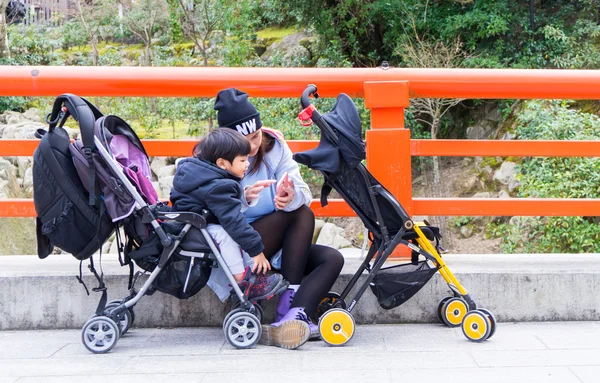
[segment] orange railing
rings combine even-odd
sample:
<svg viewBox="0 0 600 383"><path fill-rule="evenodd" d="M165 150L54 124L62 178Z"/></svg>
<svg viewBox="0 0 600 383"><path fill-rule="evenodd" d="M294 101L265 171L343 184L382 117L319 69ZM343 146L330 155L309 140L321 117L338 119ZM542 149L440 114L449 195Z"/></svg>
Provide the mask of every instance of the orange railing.
<svg viewBox="0 0 600 383"><path fill-rule="evenodd" d="M371 128L367 133L367 164L372 173L398 198L409 213L421 215L486 216L550 216L600 216L600 199L500 199L412 198L411 156L572 156L591 157L600 156L600 142L584 141L507 141L485 140L411 140L409 131L404 128L404 110L414 97L520 99L548 98L555 99L600 99L600 71L572 70L479 70L457 69L403 69L227 68L54 67L0 67L0 96L53 96L67 92L88 96L131 96L214 97L219 90L228 87L237 87L256 97L298 97L309 82L316 84L322 97L333 97L342 92L354 97L365 97L365 106L371 110ZM194 141L166 140L149 140L144 143L150 156L187 156ZM31 156L38 142L34 140L0 140L0 156ZM0 200L0 217L15 216L35 216L32 200ZM311 206L318 216L346 216L354 214L343 201L334 201L324 209L316 201ZM293 152L315 147L316 141L291 141Z"/></svg>

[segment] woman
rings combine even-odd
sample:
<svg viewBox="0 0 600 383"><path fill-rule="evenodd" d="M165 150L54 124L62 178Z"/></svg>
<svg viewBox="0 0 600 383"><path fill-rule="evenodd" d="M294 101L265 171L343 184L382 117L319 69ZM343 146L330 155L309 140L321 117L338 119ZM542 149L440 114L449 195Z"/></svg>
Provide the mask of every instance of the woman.
<svg viewBox="0 0 600 383"><path fill-rule="evenodd" d="M278 336L275 329L285 322L291 320L303 320L309 324L312 334L318 335L318 327L308 319L314 313L319 302L333 285L342 268L344 261L340 252L332 248L312 244L315 220L314 215L308 206L312 199L309 188L301 177L298 165L292 158L292 154L280 133L262 127L260 115L245 93L239 90L231 88L219 91L214 108L217 112L218 125L236 130L247 138L251 145L250 167L242 181L245 191L245 202L249 205L244 214L251 225L260 234L264 247L264 253L274 266L280 266L282 275L291 285L280 297L275 322L263 329L264 336L260 343L269 344L271 336ZM288 180L281 183L277 186L277 181Z"/></svg>

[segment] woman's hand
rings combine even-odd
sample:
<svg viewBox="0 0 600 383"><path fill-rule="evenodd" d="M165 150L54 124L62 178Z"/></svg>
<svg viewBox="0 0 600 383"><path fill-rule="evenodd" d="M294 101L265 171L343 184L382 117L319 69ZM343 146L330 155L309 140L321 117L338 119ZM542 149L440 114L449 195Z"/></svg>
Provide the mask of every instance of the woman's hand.
<svg viewBox="0 0 600 383"><path fill-rule="evenodd" d="M290 179L288 184L282 187L280 193L278 193L274 199L275 207L279 210L283 209L292 202L295 196L295 192L294 185L293 181Z"/></svg>
<svg viewBox="0 0 600 383"><path fill-rule="evenodd" d="M274 180L261 180L248 187L244 189L244 193L247 203L249 204L258 197L259 193L264 189L277 181Z"/></svg>
<svg viewBox="0 0 600 383"><path fill-rule="evenodd" d="M256 274L261 274L265 273L269 270L271 270L271 266L269 262L264 255L265 254L261 252L261 253L254 257L253 258L254 263L252 267L252 272Z"/></svg>

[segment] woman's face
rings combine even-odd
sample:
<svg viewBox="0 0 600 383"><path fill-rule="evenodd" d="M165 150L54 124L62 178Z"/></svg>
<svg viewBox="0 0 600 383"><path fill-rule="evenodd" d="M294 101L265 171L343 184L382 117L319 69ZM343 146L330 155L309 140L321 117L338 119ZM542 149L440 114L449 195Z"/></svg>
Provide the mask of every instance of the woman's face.
<svg viewBox="0 0 600 383"><path fill-rule="evenodd" d="M258 129L253 133L246 136L251 146L251 151L249 154L250 158L256 155L261 145L262 141L262 129Z"/></svg>

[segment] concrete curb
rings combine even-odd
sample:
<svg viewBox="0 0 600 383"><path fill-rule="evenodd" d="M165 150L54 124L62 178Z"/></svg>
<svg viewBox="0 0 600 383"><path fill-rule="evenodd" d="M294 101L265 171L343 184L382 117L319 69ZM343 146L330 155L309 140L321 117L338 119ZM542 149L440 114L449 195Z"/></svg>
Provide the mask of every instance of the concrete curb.
<svg viewBox="0 0 600 383"><path fill-rule="evenodd" d="M491 310L499 321L567 321L600 320L600 276L600 254L472 255L449 255L443 256L448 265L479 306ZM74 276L79 273L77 261L69 255L54 255L43 261L34 256L0 256L0 329L9 330L80 328L95 311L100 295L91 291L89 297ZM135 308L136 319L134 327L156 327L219 326L231 307L220 302L208 287L189 300L180 300L158 292L141 300ZM405 304L392 310L384 310L379 306L375 297L368 288L352 313L359 324L421 323L436 322L436 309L439 300L449 294L449 289L440 275L436 274L424 288ZM104 255L103 267L110 299L119 299L127 295L126 287L128 269L120 267L114 255ZM346 265L332 290L341 292L357 269L360 263L358 257L360 250L348 249L344 251ZM273 318L277 299L263 303L267 322ZM90 289L98 284L84 265L84 279Z"/></svg>

